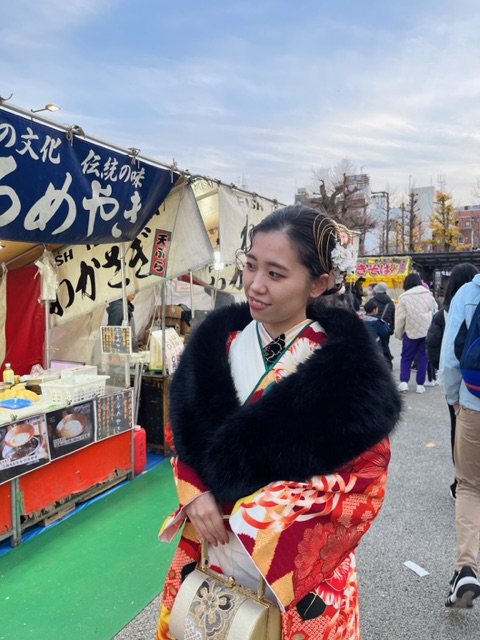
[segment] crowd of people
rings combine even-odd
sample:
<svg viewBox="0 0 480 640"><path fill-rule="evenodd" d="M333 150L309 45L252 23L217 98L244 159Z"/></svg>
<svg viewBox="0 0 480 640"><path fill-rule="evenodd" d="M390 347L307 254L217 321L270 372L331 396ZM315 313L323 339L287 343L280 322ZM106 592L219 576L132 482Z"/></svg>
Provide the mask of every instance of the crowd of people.
<svg viewBox="0 0 480 640"><path fill-rule="evenodd" d="M326 215L298 204L276 210L252 229L242 264L246 304L224 306L211 312L191 336L171 383L170 420L167 430L180 506L164 523L159 539L169 541L182 531L164 588L156 640L172 640L171 621L189 637L215 637L215 628L236 615L228 595L210 592L208 582L201 585L185 618L178 621L177 596L185 601L184 581L199 566L202 545L208 545L210 566L220 575L233 576L240 584L254 590L262 578L266 582L266 598L279 609L282 640L352 639L360 637L355 549L381 509L390 459L389 435L400 419L403 395L415 370L416 393L423 393L440 369L452 423L452 454L456 470L452 493L456 497L457 559L446 605L467 608L480 593L477 562L480 530L480 397L472 399L462 384L454 342L461 323L469 324L480 297L480 275L463 265L453 270L441 309L418 273L408 274L397 302L389 296L386 282L376 283L364 297L362 289L347 282L350 260L346 232ZM389 343L392 336L402 341L399 382L394 381Z"/></svg>
<svg viewBox="0 0 480 640"><path fill-rule="evenodd" d="M449 494L455 501L455 518L457 549L455 567L446 602L447 607L463 608L472 606L473 600L480 595L480 582L478 578L478 558L480 539L480 388L478 397L464 383L460 364L464 339L480 299L480 274L473 264L463 263L455 266L451 271L440 308L428 285L422 281L419 273L411 273L404 279L403 290L396 304L390 304L391 314L387 316L385 310L392 300L386 296L387 288L385 282L370 286L367 290L366 302L354 309L363 309L363 319L382 353L388 360L387 337L391 331L402 344L398 390L403 393L409 392L410 377L415 373L416 393L425 393L425 387L439 384L436 373L439 372L450 419L451 446L454 475ZM379 295L386 297L381 305L378 299Z"/></svg>

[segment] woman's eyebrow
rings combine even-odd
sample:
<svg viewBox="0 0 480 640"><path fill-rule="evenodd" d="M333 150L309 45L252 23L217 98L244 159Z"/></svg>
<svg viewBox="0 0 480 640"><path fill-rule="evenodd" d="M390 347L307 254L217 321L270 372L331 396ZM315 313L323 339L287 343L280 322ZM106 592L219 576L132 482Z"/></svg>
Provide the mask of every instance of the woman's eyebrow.
<svg viewBox="0 0 480 640"><path fill-rule="evenodd" d="M266 263L269 267L273 267L277 269L280 269L284 271L288 271L288 267L282 264L275 261L270 261ZM258 262L258 260L254 254L250 252L246 254L247 259L248 258L254 260Z"/></svg>
<svg viewBox="0 0 480 640"><path fill-rule="evenodd" d="M269 262L266 264L277 269L280 269L284 271L288 271L288 267L280 263L273 261Z"/></svg>

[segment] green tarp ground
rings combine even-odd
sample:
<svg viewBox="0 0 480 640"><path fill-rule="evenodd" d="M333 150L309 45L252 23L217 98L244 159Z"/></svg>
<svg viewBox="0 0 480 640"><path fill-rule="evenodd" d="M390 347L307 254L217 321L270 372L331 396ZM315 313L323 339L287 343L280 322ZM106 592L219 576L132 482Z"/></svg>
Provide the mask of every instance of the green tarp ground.
<svg viewBox="0 0 480 640"><path fill-rule="evenodd" d="M63 637L72 640L110 639L133 618L160 592L175 546L158 542L158 530L165 517L175 509L177 502L170 464L166 461L48 530L0 557L0 640L56 640Z"/></svg>

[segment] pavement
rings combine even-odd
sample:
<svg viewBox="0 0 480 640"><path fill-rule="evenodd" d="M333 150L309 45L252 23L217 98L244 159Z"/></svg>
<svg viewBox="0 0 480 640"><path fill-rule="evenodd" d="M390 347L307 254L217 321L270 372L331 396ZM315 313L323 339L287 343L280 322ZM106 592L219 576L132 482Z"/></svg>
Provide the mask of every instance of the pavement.
<svg viewBox="0 0 480 640"><path fill-rule="evenodd" d="M391 439L392 455L386 499L380 514L361 542L357 554L360 596L360 609L362 640L480 640L480 602L468 610L447 609L444 604L448 591L448 584L453 574L455 554L454 502L448 493L453 477L450 443L450 427L448 411L441 386L426 388L425 394L415 394L414 371L410 383L410 391L404 394L404 409L402 419ZM160 600L159 595L112 640L153 640L155 636ZM390 344L394 359L394 377L398 382L401 342L392 337ZM404 562L411 562L428 573L423 576L406 566Z"/></svg>

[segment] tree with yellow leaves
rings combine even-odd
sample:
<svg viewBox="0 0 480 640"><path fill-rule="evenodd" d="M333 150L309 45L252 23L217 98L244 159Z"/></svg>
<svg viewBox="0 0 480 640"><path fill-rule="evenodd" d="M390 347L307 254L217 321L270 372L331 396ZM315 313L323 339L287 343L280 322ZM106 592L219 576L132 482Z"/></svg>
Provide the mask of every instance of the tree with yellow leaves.
<svg viewBox="0 0 480 640"><path fill-rule="evenodd" d="M442 247L445 252L454 251L458 248L458 238L460 234L458 227L458 220L454 210L454 206L451 201L453 196L441 191L437 191L436 196L434 212L430 218L430 228L433 230L431 243L435 247Z"/></svg>

